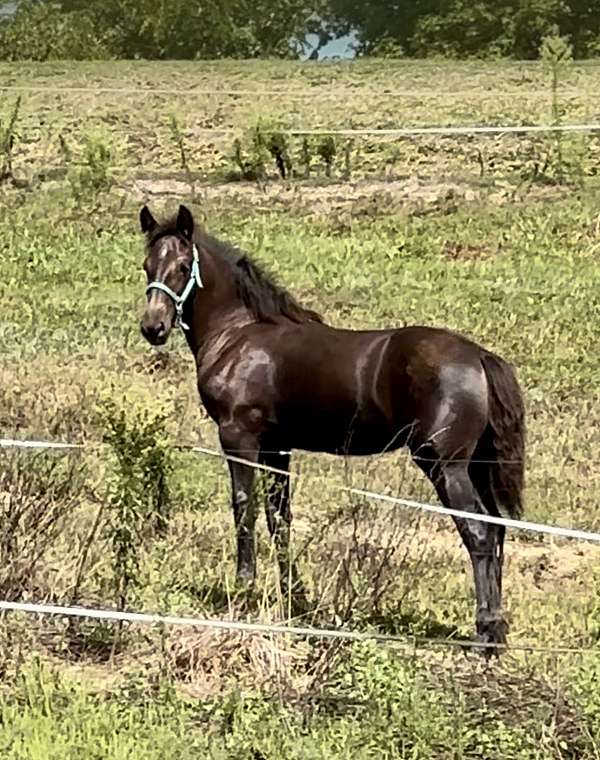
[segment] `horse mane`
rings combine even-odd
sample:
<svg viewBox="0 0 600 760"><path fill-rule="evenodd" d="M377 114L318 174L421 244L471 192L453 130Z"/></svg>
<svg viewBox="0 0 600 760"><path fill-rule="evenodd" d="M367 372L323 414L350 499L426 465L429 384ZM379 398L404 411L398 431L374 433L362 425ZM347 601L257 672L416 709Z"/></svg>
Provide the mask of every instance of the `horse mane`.
<svg viewBox="0 0 600 760"><path fill-rule="evenodd" d="M259 322L278 323L287 320L297 323L322 322L322 318L317 312L303 307L297 301L286 289L276 283L273 277L251 259L248 254L231 244L218 239L196 226L193 237L197 247L218 258L229 266L235 282L237 294L254 318ZM179 236L175 217L155 227L151 235L151 245L160 238L171 234Z"/></svg>

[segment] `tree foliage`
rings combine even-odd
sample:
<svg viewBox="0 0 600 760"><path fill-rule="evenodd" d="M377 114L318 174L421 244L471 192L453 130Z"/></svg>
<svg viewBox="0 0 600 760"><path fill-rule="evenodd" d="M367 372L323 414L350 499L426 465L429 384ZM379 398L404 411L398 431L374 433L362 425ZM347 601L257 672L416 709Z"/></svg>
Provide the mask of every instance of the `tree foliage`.
<svg viewBox="0 0 600 760"><path fill-rule="evenodd" d="M321 45L331 36L353 32L358 38L358 55L402 56L495 56L537 58L541 41L550 31L569 38L575 57L588 57L600 54L600 0L175 0L173 0L20 0L16 12L0 15L0 58L11 60L83 59L110 58L182 59L296 57L308 32L317 32ZM11 3L0 0L0 12Z"/></svg>
<svg viewBox="0 0 600 760"><path fill-rule="evenodd" d="M538 57L541 38L552 32L569 37L576 57L594 56L600 52L600 0L391 0L372 0L368 3L358 0L330 0L329 26L336 32L347 33L350 29L358 30L358 54L368 55L387 54L395 49L399 53L411 56L445 55L458 57L495 55L525 59Z"/></svg>
<svg viewBox="0 0 600 760"><path fill-rule="evenodd" d="M104 59L114 57L111 45L111 34L97 29L90 14L79 12L71 12L65 13L57 3L26 0L19 4L15 13L0 16L0 58L9 61L25 60L74 59Z"/></svg>
<svg viewBox="0 0 600 760"><path fill-rule="evenodd" d="M58 0L51 2L40 0L21 0L14 14L4 16L0 24L0 57L10 60L26 59L37 60L68 58L74 59L97 58L195 59L218 58L295 57L299 52L299 39L303 38L321 4L321 0Z"/></svg>

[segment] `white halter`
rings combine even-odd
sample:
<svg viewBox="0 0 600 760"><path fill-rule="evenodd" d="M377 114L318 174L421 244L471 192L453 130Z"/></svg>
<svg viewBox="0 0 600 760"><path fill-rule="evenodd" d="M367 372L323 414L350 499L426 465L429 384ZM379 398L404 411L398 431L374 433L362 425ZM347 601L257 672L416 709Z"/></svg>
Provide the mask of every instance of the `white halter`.
<svg viewBox="0 0 600 760"><path fill-rule="evenodd" d="M182 316L184 305L196 284L199 288L203 288L203 283L201 278L199 256L198 249L194 243L192 249L193 261L189 279L184 289L180 295L176 293L164 283L159 281L154 281L149 284L146 289L146 294L152 290L158 290L163 292L169 296L175 305L176 313L175 327L180 327L184 330L189 330L189 326L182 321Z"/></svg>

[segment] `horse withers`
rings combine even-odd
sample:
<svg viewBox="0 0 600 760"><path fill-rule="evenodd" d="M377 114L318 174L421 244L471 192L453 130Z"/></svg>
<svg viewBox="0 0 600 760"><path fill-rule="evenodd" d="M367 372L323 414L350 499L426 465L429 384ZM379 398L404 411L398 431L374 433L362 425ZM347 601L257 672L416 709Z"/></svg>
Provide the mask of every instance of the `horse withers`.
<svg viewBox="0 0 600 760"><path fill-rule="evenodd" d="M406 446L447 507L475 514L521 516L524 474L525 416L521 392L512 367L503 359L470 340L449 330L423 326L372 330L337 329L326 324L318 313L302 306L243 252L201 231L184 205L172 219L158 223L145 205L139 217L146 240L147 305L141 323L142 334L152 345L164 344L174 326L181 326L196 362L199 394L205 409L217 425L222 448L227 455L278 469L269 481L266 512L269 529L275 541L283 591L302 596L301 581L289 555L290 508L289 483L290 449L345 455L372 455ZM476 595L476 630L481 643L505 644L508 627L501 609L504 526L457 517L455 523L472 562ZM255 469L237 461L229 461L237 542L237 572L239 580L253 582L255 575L255 510L252 493Z"/></svg>

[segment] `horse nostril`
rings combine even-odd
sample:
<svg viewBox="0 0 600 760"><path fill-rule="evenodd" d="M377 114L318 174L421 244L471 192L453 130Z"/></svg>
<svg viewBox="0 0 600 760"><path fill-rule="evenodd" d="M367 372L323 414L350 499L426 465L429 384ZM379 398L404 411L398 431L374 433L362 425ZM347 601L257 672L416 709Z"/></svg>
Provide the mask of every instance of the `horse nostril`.
<svg viewBox="0 0 600 760"><path fill-rule="evenodd" d="M146 323L142 321L141 326L141 331L143 336L148 339L154 338L158 331L156 325Z"/></svg>
<svg viewBox="0 0 600 760"><path fill-rule="evenodd" d="M151 343L155 343L164 339L166 335L166 327L164 321L156 322L147 322L142 319L141 326L141 332L144 338Z"/></svg>

